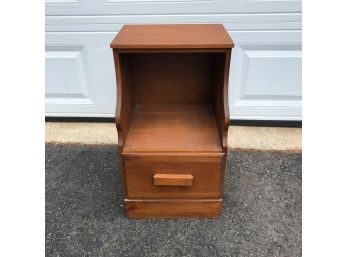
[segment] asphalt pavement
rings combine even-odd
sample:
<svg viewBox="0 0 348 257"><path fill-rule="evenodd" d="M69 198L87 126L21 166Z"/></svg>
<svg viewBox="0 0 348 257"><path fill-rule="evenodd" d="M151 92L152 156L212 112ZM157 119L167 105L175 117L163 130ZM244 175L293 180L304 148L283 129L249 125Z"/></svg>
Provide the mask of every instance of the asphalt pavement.
<svg viewBox="0 0 348 257"><path fill-rule="evenodd" d="M163 219L153 220L149 219L135 220L125 219L123 207L123 197L119 173L120 169L115 147L110 146L46 145L46 256L76 256L173 257L253 256L258 257L269 256L300 257L302 252L301 235L301 168L302 159L300 154L276 152L245 152L233 151L229 152L227 162L222 215L220 219Z"/></svg>

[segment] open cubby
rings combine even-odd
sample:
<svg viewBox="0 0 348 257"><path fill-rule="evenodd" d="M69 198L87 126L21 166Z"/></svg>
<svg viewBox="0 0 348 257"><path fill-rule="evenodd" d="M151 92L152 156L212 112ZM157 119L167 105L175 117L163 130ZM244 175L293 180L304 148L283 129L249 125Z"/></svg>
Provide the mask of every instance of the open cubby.
<svg viewBox="0 0 348 257"><path fill-rule="evenodd" d="M222 142L219 136L217 108L213 108L218 104L216 95L223 86L223 81L224 59L224 53L205 52L169 53L120 53L121 77L126 84L130 108L130 116L128 132L124 139L124 152L208 152L223 151Z"/></svg>

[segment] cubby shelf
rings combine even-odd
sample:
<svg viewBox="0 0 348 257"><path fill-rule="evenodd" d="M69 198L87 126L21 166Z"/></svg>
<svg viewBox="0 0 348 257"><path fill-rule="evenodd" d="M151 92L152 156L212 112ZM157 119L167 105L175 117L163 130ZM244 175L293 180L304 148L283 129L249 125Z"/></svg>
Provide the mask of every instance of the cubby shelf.
<svg viewBox="0 0 348 257"><path fill-rule="evenodd" d="M214 152L223 151L221 142L219 136L215 115L212 106L208 105L158 105L156 106L136 106L130 122L130 127L123 151L126 152Z"/></svg>

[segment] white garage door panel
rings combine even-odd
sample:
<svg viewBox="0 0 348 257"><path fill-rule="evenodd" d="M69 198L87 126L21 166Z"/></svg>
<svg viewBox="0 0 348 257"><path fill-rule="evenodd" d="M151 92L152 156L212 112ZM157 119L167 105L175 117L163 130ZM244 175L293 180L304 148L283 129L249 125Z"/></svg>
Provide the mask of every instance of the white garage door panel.
<svg viewBox="0 0 348 257"><path fill-rule="evenodd" d="M89 91L88 80L85 67L84 66L86 62L84 54L83 47L73 46L48 46L46 50L46 102L49 106L53 104L64 105L70 105L74 104L83 105L94 105L94 103L89 95Z"/></svg>
<svg viewBox="0 0 348 257"><path fill-rule="evenodd" d="M222 23L236 43L232 53L229 94L231 119L286 120L301 120L301 1L239 0L105 0L98 1L89 0L46 0L46 116L101 117L114 117L116 103L115 76L112 52L108 45L123 24L156 23Z"/></svg>
<svg viewBox="0 0 348 257"><path fill-rule="evenodd" d="M248 32L230 33L234 38L238 39L238 44L233 51L232 60L232 67L230 75L230 86L229 90L230 108L231 119L254 119L263 120L267 119L286 120L301 120L301 102L302 98L301 79L301 33L298 31L273 31L269 32ZM256 39L260 39L258 43Z"/></svg>
<svg viewBox="0 0 348 257"><path fill-rule="evenodd" d="M46 15L119 15L138 14L142 15L155 14L203 14L211 14L252 13L301 12L301 1L291 0L232 0L98 0L46 0Z"/></svg>
<svg viewBox="0 0 348 257"><path fill-rule="evenodd" d="M49 116L109 117L113 118L116 98L113 59L109 44L114 35L107 33L64 33L52 32L46 34L46 115Z"/></svg>
<svg viewBox="0 0 348 257"><path fill-rule="evenodd" d="M108 31L113 32L120 30L123 24L128 24L147 23L147 24L156 23L223 23L226 29L232 31L282 30L301 30L301 13L283 13L281 14L273 13L271 14L245 14L241 15L233 14L212 14L168 15L124 15L102 16L46 16L46 31L63 31L67 32L72 31L97 31L104 32Z"/></svg>
<svg viewBox="0 0 348 257"><path fill-rule="evenodd" d="M242 99L292 99L299 100L301 97L301 50L292 50L293 45L288 45L290 50L277 50L277 45L268 46L269 50L262 49L257 44L243 49L246 66L242 78L245 80L241 82L241 94Z"/></svg>

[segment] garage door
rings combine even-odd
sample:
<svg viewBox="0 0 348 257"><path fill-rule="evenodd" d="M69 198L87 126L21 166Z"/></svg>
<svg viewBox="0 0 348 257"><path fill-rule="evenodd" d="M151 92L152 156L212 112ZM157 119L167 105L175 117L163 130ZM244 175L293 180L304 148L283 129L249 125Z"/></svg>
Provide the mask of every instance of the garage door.
<svg viewBox="0 0 348 257"><path fill-rule="evenodd" d="M258 120L301 120L301 1L271 0L99 0L46 0L46 115L50 117L114 117L116 102L115 78L113 59L109 43L123 24L156 23L222 23L231 35L236 45L232 53L229 94L231 119Z"/></svg>

